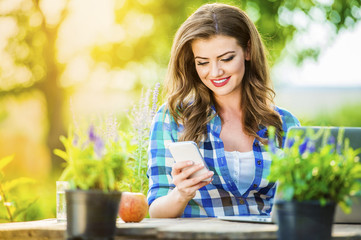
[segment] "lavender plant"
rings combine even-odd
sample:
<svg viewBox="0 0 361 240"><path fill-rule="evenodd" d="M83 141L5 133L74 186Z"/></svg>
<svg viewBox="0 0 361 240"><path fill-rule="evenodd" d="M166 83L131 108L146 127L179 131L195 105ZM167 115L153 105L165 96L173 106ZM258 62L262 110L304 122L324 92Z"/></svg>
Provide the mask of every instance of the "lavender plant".
<svg viewBox="0 0 361 240"><path fill-rule="evenodd" d="M131 157L128 161L128 168L130 168L128 182L127 182L129 191L140 192L146 194L148 187L148 180L146 175L147 169L147 165L148 159L147 150L149 142L149 133L152 120L157 110L158 106L157 104L158 100L160 84L158 82L153 89L149 89L144 93L142 93L138 104L134 105L131 113L129 116L132 126L131 135L132 139L132 143L135 147L134 151L132 152Z"/></svg>
<svg viewBox="0 0 361 240"><path fill-rule="evenodd" d="M69 181L71 189L81 189L85 190L92 189L99 189L106 192L109 191L120 190L120 185L125 169L124 165L128 158L129 144L128 137L118 130L118 123L114 117L109 117L106 122L96 125L92 124L86 125L84 129L75 124L75 128L71 126L67 137L61 135L60 139L65 147L65 151L57 149L53 152L65 160L67 164L59 180L64 180Z"/></svg>
<svg viewBox="0 0 361 240"><path fill-rule="evenodd" d="M290 140L282 153L277 149L274 141L275 137L275 131L273 127L269 127L269 131L270 141L267 147L272 159L272 163L270 173L268 180L279 183L278 190L282 195L283 199L288 201L293 200L299 201L318 200L323 204L329 201L332 201L339 204L345 212L349 212L351 203L349 197L361 191L361 166L358 155L361 151L361 149L352 149L349 145L349 140L343 138L343 133L342 128L339 132L337 139L331 136L329 131L322 131L322 129L316 132L311 130L307 133L307 137L298 132L293 135L288 136ZM321 145L316 148L316 143Z"/></svg>

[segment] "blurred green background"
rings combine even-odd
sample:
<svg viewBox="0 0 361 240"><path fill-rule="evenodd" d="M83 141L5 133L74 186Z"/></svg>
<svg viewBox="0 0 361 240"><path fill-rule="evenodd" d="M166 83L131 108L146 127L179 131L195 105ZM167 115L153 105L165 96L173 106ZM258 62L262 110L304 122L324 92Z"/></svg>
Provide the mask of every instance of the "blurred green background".
<svg viewBox="0 0 361 240"><path fill-rule="evenodd" d="M173 37L181 23L202 4L217 2L235 5L246 11L257 26L268 49L274 83L277 95L276 104L291 111L306 125L361 126L361 76L345 70L348 64L348 57L338 59L337 68L329 70L339 71L343 77L329 85L327 75L320 84L309 84L310 79L296 79L299 69L307 65L317 66L325 52L330 51L341 35L360 29L361 0L234 0L214 1L194 0L190 1L136 0L0 0L0 158L14 154L14 159L4 170L5 175L1 181L22 177L34 178L35 183L28 182L16 192L19 199L27 199L32 203L16 220L31 220L55 217L55 182L61 173L63 161L52 154L54 148L61 148L59 136L64 135L74 117L85 119L112 113L123 119L140 99L141 92L153 87L164 79ZM129 121L124 120L121 126L126 132L130 125ZM0 218L6 214L4 206L0 206ZM358 46L347 46L355 52ZM351 62L361 64L360 58ZM354 79L352 83L346 79Z"/></svg>

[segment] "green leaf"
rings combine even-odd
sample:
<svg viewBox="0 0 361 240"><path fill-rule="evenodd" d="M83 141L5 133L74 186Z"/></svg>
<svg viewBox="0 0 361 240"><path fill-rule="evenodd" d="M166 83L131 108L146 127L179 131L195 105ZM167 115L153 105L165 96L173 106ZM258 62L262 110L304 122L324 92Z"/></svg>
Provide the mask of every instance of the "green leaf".
<svg viewBox="0 0 361 240"><path fill-rule="evenodd" d="M68 161L68 154L62 150L58 149L54 149L53 153L66 161Z"/></svg>
<svg viewBox="0 0 361 240"><path fill-rule="evenodd" d="M13 218L15 219L17 217L21 214L27 211L29 208L30 207L35 204L38 199L37 197L36 199L32 200L32 201L21 208L17 208L13 214Z"/></svg>
<svg viewBox="0 0 361 240"><path fill-rule="evenodd" d="M285 200L289 200L293 199L294 193L294 187L290 185L287 186L286 185L283 191L283 196Z"/></svg>
<svg viewBox="0 0 361 240"><path fill-rule="evenodd" d="M13 160L14 156L15 155L11 155L6 157L5 157L0 160L0 170L1 170L6 166Z"/></svg>
<svg viewBox="0 0 361 240"><path fill-rule="evenodd" d="M60 177L59 176L59 181L65 181L70 180L70 179L72 176L72 172L69 166L65 168L62 173Z"/></svg>
<svg viewBox="0 0 361 240"><path fill-rule="evenodd" d="M33 179L24 177L22 177L8 181L3 184L3 190L6 192L11 191L11 190L20 186L23 185L36 183L37 182Z"/></svg>

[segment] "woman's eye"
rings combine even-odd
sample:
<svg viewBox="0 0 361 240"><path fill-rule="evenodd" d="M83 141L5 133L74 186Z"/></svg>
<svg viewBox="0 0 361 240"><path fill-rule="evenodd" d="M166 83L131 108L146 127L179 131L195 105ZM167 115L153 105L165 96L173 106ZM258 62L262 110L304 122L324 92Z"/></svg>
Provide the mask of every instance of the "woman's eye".
<svg viewBox="0 0 361 240"><path fill-rule="evenodd" d="M197 65L205 65L209 62L197 62Z"/></svg>
<svg viewBox="0 0 361 240"><path fill-rule="evenodd" d="M235 56L231 56L231 57L225 59L221 59L221 61L227 62L232 60L234 57Z"/></svg>

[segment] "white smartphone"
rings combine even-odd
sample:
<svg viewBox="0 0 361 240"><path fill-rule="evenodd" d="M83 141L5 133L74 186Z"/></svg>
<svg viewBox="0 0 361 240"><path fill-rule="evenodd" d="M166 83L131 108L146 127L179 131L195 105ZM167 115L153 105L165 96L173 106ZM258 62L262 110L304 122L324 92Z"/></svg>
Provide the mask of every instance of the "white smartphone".
<svg viewBox="0 0 361 240"><path fill-rule="evenodd" d="M204 167L191 175L190 178L193 178L201 175L208 172L208 168L195 142L191 141L184 141L180 142L176 142L170 143L168 147L173 157L176 162L185 161L190 161L190 160L194 162L194 164L198 164L203 163ZM203 180L204 181L210 181L211 179L212 178L208 178Z"/></svg>

